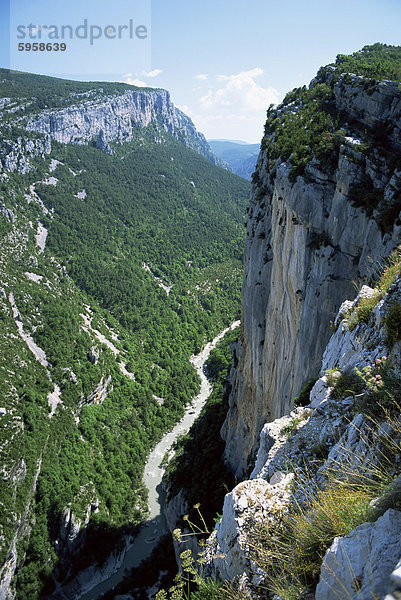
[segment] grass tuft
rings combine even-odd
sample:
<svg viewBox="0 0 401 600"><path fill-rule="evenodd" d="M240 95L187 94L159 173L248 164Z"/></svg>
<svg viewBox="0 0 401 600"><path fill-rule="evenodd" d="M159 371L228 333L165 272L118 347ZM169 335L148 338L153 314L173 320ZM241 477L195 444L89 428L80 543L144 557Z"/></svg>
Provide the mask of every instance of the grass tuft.
<svg viewBox="0 0 401 600"><path fill-rule="evenodd" d="M326 551L336 536L345 536L361 523L370 519L373 512L370 504L372 497L368 490L342 484L313 493L304 507L299 506L284 516L279 529L266 524L258 527L253 538L253 557L257 565L267 574L266 585L271 593L277 594L285 600L297 600L303 597L308 587L317 583L321 564Z"/></svg>
<svg viewBox="0 0 401 600"><path fill-rule="evenodd" d="M344 373L336 369L331 369L327 371L327 384L332 388L331 395L332 398L343 398L347 396L359 394L363 389L363 381L354 373Z"/></svg>
<svg viewBox="0 0 401 600"><path fill-rule="evenodd" d="M349 323L349 327L350 331L354 330L359 323L363 322L367 323L373 310L388 291L390 287L401 273L401 246L393 251L388 259L387 258L386 264L380 276L373 296L369 298L362 298L351 316Z"/></svg>

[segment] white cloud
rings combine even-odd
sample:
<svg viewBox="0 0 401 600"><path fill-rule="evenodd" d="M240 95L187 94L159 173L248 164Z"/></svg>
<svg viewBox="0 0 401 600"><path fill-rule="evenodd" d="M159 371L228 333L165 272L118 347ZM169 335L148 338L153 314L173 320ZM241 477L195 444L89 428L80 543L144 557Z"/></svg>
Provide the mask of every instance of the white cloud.
<svg viewBox="0 0 401 600"><path fill-rule="evenodd" d="M127 74L124 79L123 83L127 83L127 84L139 87L148 87L148 84L145 82L137 78L133 78L132 74Z"/></svg>
<svg viewBox="0 0 401 600"><path fill-rule="evenodd" d="M156 77L162 73L162 70L160 69L154 69L148 72L142 71L141 75L152 78Z"/></svg>
<svg viewBox="0 0 401 600"><path fill-rule="evenodd" d="M203 74L199 74L194 76L195 78L200 80L205 81L208 79L208 76L209 75L201 73Z"/></svg>
<svg viewBox="0 0 401 600"><path fill-rule="evenodd" d="M265 118L264 114L258 115L240 114L236 113L216 114L203 113L193 114L193 120L198 130L202 132L208 139L214 139L218 138L227 139L238 139L253 143L258 143L263 136L263 130Z"/></svg>
<svg viewBox="0 0 401 600"><path fill-rule="evenodd" d="M233 75L221 75L217 77L218 81L224 84L216 89L209 89L208 93L200 98L200 104L203 109L227 109L229 106L231 110L238 109L252 111L258 111L265 110L272 103L278 103L278 91L272 87L263 87L255 82L255 78L261 76L264 71L260 68L256 68Z"/></svg>
<svg viewBox="0 0 401 600"><path fill-rule="evenodd" d="M203 79L206 83L204 88L197 88L193 91L197 96L197 100L190 106L194 108L192 117L197 127L201 131L209 138L242 139L251 142L255 142L261 139L266 116L266 110L271 103L277 104L279 100L279 92L271 86L265 86L262 77L264 73L261 68L257 67L229 75L223 74L214 77L208 76L207 79ZM202 81L201 77L195 77Z"/></svg>
<svg viewBox="0 0 401 600"><path fill-rule="evenodd" d="M128 73L123 77L125 77L123 83L125 83L139 87L151 87L147 82L139 78L136 74L135 77L132 73ZM156 77L162 73L162 69L154 69L148 72L143 71L138 75L141 77L152 78Z"/></svg>

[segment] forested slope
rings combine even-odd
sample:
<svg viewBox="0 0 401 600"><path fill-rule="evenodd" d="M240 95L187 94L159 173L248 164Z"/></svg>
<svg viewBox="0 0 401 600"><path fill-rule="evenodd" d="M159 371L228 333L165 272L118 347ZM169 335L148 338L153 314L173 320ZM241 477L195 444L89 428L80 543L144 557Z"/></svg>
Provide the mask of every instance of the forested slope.
<svg viewBox="0 0 401 600"><path fill-rule="evenodd" d="M40 133L24 130L18 109L14 120L9 101L0 126L3 131L0 212L1 260L0 268L1 370L1 462L3 470L1 537L1 592L11 598L15 586L18 600L37 598L54 593L56 581L67 583L79 569L104 559L110 549L120 542L122 534L138 525L146 514L146 494L142 482L143 466L150 447L183 413L183 407L197 390L198 381L188 357L239 314L244 211L247 203L248 183L215 166L156 124L133 128L128 143L110 142L111 155L96 147L96 138L84 144L61 144ZM31 93L41 90L41 103L48 101L37 75ZM24 97L29 99L31 76L26 75ZM25 79L19 74L16 85Z"/></svg>

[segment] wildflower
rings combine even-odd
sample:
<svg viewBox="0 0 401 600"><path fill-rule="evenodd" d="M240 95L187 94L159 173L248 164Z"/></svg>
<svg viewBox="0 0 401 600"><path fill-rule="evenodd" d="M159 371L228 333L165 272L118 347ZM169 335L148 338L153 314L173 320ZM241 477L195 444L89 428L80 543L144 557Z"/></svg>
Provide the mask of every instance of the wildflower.
<svg viewBox="0 0 401 600"><path fill-rule="evenodd" d="M183 539L182 538L182 534L181 530L177 528L173 532L173 537L178 543L182 543Z"/></svg>

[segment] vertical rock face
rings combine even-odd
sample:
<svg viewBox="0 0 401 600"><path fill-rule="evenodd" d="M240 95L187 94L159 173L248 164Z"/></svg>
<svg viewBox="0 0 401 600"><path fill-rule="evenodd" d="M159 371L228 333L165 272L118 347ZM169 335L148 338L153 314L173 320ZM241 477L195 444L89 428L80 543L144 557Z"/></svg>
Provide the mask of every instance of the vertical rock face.
<svg viewBox="0 0 401 600"><path fill-rule="evenodd" d="M170 98L169 92L162 89L154 90L128 90L122 94L114 95L105 95L95 100L89 100L64 108L46 110L29 118L26 124L26 130L44 134L59 142L83 144L95 140L98 146L110 153L108 143L112 141L123 142L131 140L134 127L146 127L152 124L157 128L168 132L181 142L203 155L215 164L223 164L213 154L203 134L197 131L191 119L181 111L175 107Z"/></svg>
<svg viewBox="0 0 401 600"><path fill-rule="evenodd" d="M243 597L265 598L265 589L278 582L282 589L296 578L297 548L305 543L301 526L288 538L289 524L294 515L303 515L312 523L314 514L325 514L332 523L336 509L325 507L317 500L316 489L331 491L338 501L344 488L339 482L361 482L361 486L353 489L366 491L380 471L386 484L382 489L373 488L370 506L372 522L364 522L367 513L361 513L346 537L335 537L341 531L333 529L323 561L319 558L320 579L315 592L316 600L363 599L384 598L390 600L398 599L401 586L400 536L401 518L398 502L401 489L400 460L400 422L382 407L378 420L361 412L372 399L368 393L344 388L333 395L335 381L325 375L330 368L345 374L372 369L385 373L384 365L389 365L395 382L399 377L401 340L388 346L387 333L387 320L394 306L401 306L401 278L399 274L380 301L376 290L364 287L354 301L344 301L336 318L337 330L331 336L323 356L319 378L310 393L308 406L296 408L289 414L266 424L261 431L257 461L248 481L243 481L225 498L222 517L206 543L203 568L207 574L224 579L240 578L254 594ZM372 297L378 302L367 320L352 325L364 299ZM398 406L391 392L398 393L391 385L386 390L397 416ZM342 510L358 502L350 496L344 505L340 500ZM257 523L271 524L260 537ZM283 557L276 572L274 565L278 550ZM270 543L273 539L281 540L273 551ZM286 555L289 560L287 566L289 579L285 578ZM294 547L293 560L288 553L292 543ZM308 549L313 535L310 530ZM307 564L303 553L302 565ZM298 597L310 597L300 593Z"/></svg>
<svg viewBox="0 0 401 600"><path fill-rule="evenodd" d="M291 409L293 401L308 380L317 376L323 351L330 335L330 324L343 300L355 290L355 286L375 272L383 260L400 241L401 228L398 219L384 232L376 209L369 214L353 202L355 190L362 187L368 178L373 190L379 191L387 206L395 201L399 179L389 156L374 149L371 153L359 152L360 141L346 136L339 150L337 166L334 171L325 168L313 158L302 177L290 177L291 163L276 159L273 167L262 148L257 165L248 217L242 304L242 334L238 346L228 415L222 429L222 436L226 441L225 460L238 477L245 474L255 453L260 431L265 422L280 417ZM395 132L401 116L400 96L397 86L378 86L373 99L358 82L353 81L353 94L340 78L333 91L337 110L353 123L353 131L377 124L380 114L385 114L380 125ZM357 128L356 117L362 110L363 114ZM393 158L397 149L391 140ZM379 113L385 103L386 111Z"/></svg>

